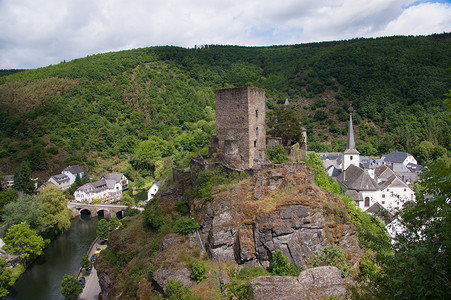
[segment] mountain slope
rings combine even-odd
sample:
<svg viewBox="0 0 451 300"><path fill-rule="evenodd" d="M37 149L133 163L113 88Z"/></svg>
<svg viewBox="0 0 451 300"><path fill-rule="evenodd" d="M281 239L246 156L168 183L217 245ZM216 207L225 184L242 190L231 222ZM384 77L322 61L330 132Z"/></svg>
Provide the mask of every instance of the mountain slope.
<svg viewBox="0 0 451 300"><path fill-rule="evenodd" d="M49 175L58 171L68 164L80 164L97 171L114 168L129 173L137 172L143 176L154 175L157 167L166 157L176 164L186 163L190 154L206 147L214 130L214 89L250 85L266 89L267 107L271 109L289 99L292 108L302 115L309 134L309 150L343 150L348 110L351 104L357 114L355 118L358 150L365 154L375 155L395 149L413 151L419 142L427 140L448 150L451 142L448 113L442 102L451 85L450 33L425 37L397 37L269 47L207 46L201 48L155 47L95 55L48 67L20 72L0 77L0 166L1 173L11 173L22 161L30 161L37 175ZM131 167L115 164L130 157ZM38 164L35 160L45 160L47 164ZM160 139L166 143L154 143Z"/></svg>

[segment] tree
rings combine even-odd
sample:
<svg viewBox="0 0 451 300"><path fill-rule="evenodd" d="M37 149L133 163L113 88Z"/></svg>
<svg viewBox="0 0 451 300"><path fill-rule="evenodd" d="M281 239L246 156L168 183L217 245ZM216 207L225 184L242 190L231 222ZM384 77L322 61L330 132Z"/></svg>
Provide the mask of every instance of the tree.
<svg viewBox="0 0 451 300"><path fill-rule="evenodd" d="M7 228L13 225L19 224L25 221L30 227L30 228L37 232L41 232L45 230L47 226L44 216L46 216L42 206L38 203L34 197L26 194L23 194L15 201L8 204L4 207L4 213L2 217L4 221Z"/></svg>
<svg viewBox="0 0 451 300"><path fill-rule="evenodd" d="M78 299L78 295L82 292L83 288L79 283L77 279L73 276L72 276L65 274L61 283L61 293L65 298L67 300L76 300Z"/></svg>
<svg viewBox="0 0 451 300"><path fill-rule="evenodd" d="M18 199L18 195L17 191L13 190L7 190L3 191L0 191L0 216L3 216L4 212L4 207L8 204L17 200Z"/></svg>
<svg viewBox="0 0 451 300"><path fill-rule="evenodd" d="M64 196L63 192L57 187L53 185L48 185L42 192L38 199L39 199L39 203L43 205L45 212L51 214L55 215L61 211L67 208L68 200Z"/></svg>
<svg viewBox="0 0 451 300"><path fill-rule="evenodd" d="M23 222L16 225L11 226L8 230L4 238L5 245L4 248L7 251L13 254L18 254L22 262L24 262L28 259L37 256L41 255L45 244L43 238L37 235L35 231L33 231L27 223Z"/></svg>
<svg viewBox="0 0 451 300"><path fill-rule="evenodd" d="M82 268L86 269L87 268L91 265L91 261L89 260L89 256L86 252L84 255L83 253L80 264Z"/></svg>
<svg viewBox="0 0 451 300"><path fill-rule="evenodd" d="M10 287L9 283L11 278L12 273L8 263L7 263L5 259L0 257L0 298L2 298L2 299L7 296L9 287Z"/></svg>
<svg viewBox="0 0 451 300"><path fill-rule="evenodd" d="M109 224L107 220L105 219L101 219L98 224L97 231L97 237L102 240L108 238L109 228Z"/></svg>
<svg viewBox="0 0 451 300"><path fill-rule="evenodd" d="M269 119L268 123L268 127L271 128L270 133L272 136L282 137L282 143L285 145L292 145L296 143L302 144L304 142L303 131L300 122L302 121L302 117L293 109L285 106L281 107L277 107L272 114Z"/></svg>
<svg viewBox="0 0 451 300"><path fill-rule="evenodd" d="M451 182L451 159L441 158L430 164L422 175L422 181L418 182L419 188L416 194L416 202L406 207L401 214L401 220L404 230L396 236L394 246L395 253L391 259L382 261L383 275L375 285L376 295L382 298L413 299L447 299L451 293L450 277L451 273L451 204L450 200Z"/></svg>
<svg viewBox="0 0 451 300"><path fill-rule="evenodd" d="M32 180L32 170L31 170L29 162L26 161L22 163L22 164L16 171L14 175L14 188L19 191L21 191L25 193L30 195L34 193L35 190L34 183Z"/></svg>
<svg viewBox="0 0 451 300"><path fill-rule="evenodd" d="M117 228L120 224L119 218L116 216L112 216L109 221L109 230L113 230Z"/></svg>
<svg viewBox="0 0 451 300"><path fill-rule="evenodd" d="M52 226L56 225L59 231L64 231L70 227L70 221L73 215L70 209L67 208L68 201L65 197L63 192L57 187L53 185L48 185L42 192L38 199L39 203L44 207L44 210L49 217L46 218L53 221L48 224ZM55 216L53 218L49 216Z"/></svg>

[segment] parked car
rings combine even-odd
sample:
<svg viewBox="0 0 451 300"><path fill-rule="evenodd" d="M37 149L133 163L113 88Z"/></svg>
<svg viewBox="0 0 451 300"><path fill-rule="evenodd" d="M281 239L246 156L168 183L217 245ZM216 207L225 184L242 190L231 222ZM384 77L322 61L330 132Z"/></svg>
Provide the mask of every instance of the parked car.
<svg viewBox="0 0 451 300"><path fill-rule="evenodd" d="M91 264L84 270L89 271L93 270L92 269L92 264Z"/></svg>
<svg viewBox="0 0 451 300"><path fill-rule="evenodd" d="M78 279L80 285L84 286L86 281L85 282L85 277L80 277L79 280Z"/></svg>
<svg viewBox="0 0 451 300"><path fill-rule="evenodd" d="M99 255L102 250L102 248L98 248L95 250L95 254L98 255Z"/></svg>
<svg viewBox="0 0 451 300"><path fill-rule="evenodd" d="M97 256L96 254L93 254L90 259L91 262L94 262L96 260Z"/></svg>

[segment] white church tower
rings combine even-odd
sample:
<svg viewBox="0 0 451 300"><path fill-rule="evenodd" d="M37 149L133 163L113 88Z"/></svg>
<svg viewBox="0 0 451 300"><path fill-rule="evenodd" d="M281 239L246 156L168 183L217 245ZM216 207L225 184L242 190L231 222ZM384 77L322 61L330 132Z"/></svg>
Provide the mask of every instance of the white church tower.
<svg viewBox="0 0 451 300"><path fill-rule="evenodd" d="M356 150L355 145L353 128L352 117L352 112L351 110L350 117L349 126L347 138L347 143L346 148L343 154L342 171L344 171L351 165L355 165L353 166L359 167L359 152Z"/></svg>

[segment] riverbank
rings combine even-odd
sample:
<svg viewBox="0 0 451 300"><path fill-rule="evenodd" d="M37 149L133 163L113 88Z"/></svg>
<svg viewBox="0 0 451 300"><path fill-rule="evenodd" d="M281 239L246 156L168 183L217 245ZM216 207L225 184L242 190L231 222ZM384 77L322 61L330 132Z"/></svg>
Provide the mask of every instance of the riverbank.
<svg viewBox="0 0 451 300"><path fill-rule="evenodd" d="M84 215L76 217L71 221L71 227L66 231L57 236L48 246L44 251L43 255L37 258L22 274L11 288L10 293L5 299L10 300L27 300L31 299L35 300L60 299L64 299L60 292L62 279L65 274L72 275L76 275L79 270L81 257L91 245L96 236L96 231L98 222L98 218Z"/></svg>

